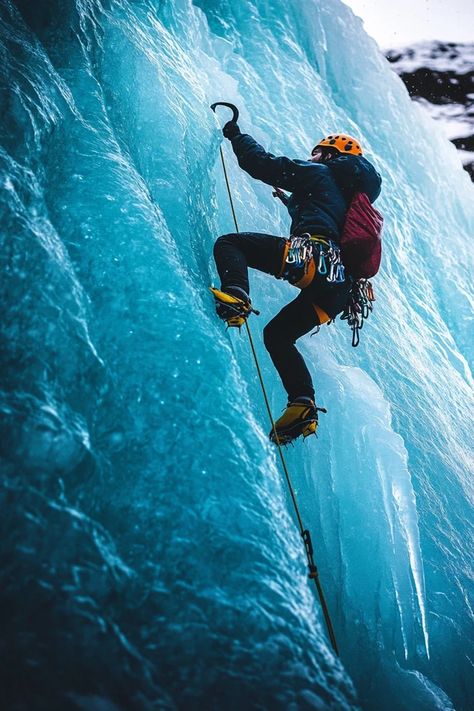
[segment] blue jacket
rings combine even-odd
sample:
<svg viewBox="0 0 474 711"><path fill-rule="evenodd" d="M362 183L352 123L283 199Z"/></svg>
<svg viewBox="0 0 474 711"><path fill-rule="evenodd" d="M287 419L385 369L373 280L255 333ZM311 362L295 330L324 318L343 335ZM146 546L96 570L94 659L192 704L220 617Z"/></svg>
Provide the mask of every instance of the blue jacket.
<svg viewBox="0 0 474 711"><path fill-rule="evenodd" d="M279 187L292 193L287 202L287 207L292 220L290 233L295 235L307 232L325 236L339 243L346 213L352 198L356 192L365 192L373 203L379 195L381 188L381 178L371 163L362 157L351 155L342 155L325 163L314 163L302 160L294 160L284 157L277 157L265 151L250 135L240 134L232 138L231 143L241 168L253 177L273 186Z"/></svg>

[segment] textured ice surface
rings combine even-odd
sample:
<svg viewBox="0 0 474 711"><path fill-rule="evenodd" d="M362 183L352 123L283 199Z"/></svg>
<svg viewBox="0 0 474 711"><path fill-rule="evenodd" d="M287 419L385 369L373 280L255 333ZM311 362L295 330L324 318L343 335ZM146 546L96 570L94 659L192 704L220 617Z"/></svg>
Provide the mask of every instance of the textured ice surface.
<svg viewBox="0 0 474 711"><path fill-rule="evenodd" d="M472 269L473 188L443 132L416 106L351 11L336 0L322 2L61 0L6 2L0 8L2 127L0 154L2 262L2 539L3 683L9 708L140 709L219 708L432 710L469 707L472 690L472 408ZM274 450L267 441L268 423L245 336L225 332L215 317L207 287L216 277L210 253L217 234L233 230L218 153L221 136L209 103L232 100L241 108L241 126L273 152L304 158L316 139L335 129L357 134L385 180L378 206L386 216L384 266L376 281L377 303L357 350L351 349L349 329L341 321L300 342L314 373L319 403L330 411L321 418L320 436L290 449L287 455L305 522L312 530L315 552L341 650L341 663L331 654L316 597L306 578L304 554ZM243 174L225 146L240 228L286 234L289 220L267 187ZM285 398L261 342L261 326L296 293L290 286L258 273L252 277L252 298L263 314L251 323L275 414Z"/></svg>

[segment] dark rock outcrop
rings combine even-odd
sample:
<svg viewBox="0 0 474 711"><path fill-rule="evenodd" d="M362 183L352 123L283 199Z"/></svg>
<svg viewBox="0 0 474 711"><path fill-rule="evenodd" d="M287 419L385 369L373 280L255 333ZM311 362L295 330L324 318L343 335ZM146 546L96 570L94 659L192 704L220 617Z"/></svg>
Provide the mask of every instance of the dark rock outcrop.
<svg viewBox="0 0 474 711"><path fill-rule="evenodd" d="M422 103L435 120L442 121L449 138L460 152L463 164L474 182L474 44L445 43L437 41L418 43L409 48L388 50L385 55L404 82L412 98Z"/></svg>

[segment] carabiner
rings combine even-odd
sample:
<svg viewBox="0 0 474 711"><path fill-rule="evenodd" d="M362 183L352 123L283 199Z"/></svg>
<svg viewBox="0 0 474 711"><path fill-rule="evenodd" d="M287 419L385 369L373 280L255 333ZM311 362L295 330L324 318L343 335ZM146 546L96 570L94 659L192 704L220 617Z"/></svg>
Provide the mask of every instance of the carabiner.
<svg viewBox="0 0 474 711"><path fill-rule="evenodd" d="M328 282L332 283L336 281L335 272L335 265L333 261L330 262L329 273L326 279L327 279Z"/></svg>
<svg viewBox="0 0 474 711"><path fill-rule="evenodd" d="M341 283L345 281L345 271L344 266L341 261L337 266L336 275L336 282Z"/></svg>
<svg viewBox="0 0 474 711"><path fill-rule="evenodd" d="M327 267L325 259L324 251L323 250L322 245L320 245L320 251L318 267L318 273L322 275L328 274L327 273Z"/></svg>

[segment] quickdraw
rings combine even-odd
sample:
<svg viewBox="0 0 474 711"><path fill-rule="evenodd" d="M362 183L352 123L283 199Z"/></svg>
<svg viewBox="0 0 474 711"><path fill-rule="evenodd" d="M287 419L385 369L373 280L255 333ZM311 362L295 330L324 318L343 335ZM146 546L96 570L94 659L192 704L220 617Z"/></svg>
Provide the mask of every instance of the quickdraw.
<svg viewBox="0 0 474 711"><path fill-rule="evenodd" d="M352 330L352 346L356 348L360 341L360 329L362 329L364 322L373 310L373 303L375 300L374 290L370 281L366 279L359 279L353 283L347 304L340 318L347 321Z"/></svg>
<svg viewBox="0 0 474 711"><path fill-rule="evenodd" d="M325 240L315 237L310 237L311 242L313 242L313 253L317 245L319 248L318 273L322 275L326 275L326 280L331 283L340 283L345 281L345 268L342 262L340 248L331 240Z"/></svg>

